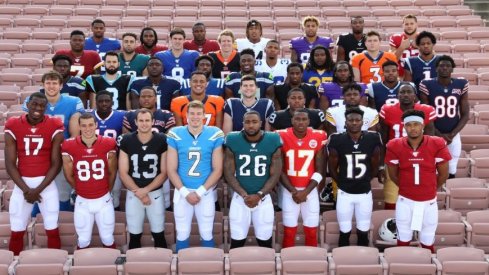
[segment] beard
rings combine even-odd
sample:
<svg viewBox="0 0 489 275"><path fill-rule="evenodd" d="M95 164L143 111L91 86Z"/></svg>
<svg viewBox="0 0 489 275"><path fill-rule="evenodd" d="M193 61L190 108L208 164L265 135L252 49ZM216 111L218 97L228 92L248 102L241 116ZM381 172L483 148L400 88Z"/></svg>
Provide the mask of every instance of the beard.
<svg viewBox="0 0 489 275"><path fill-rule="evenodd" d="M117 73L118 72L118 68L112 69L110 69L106 68L106 73L111 74L109 75L113 75Z"/></svg>

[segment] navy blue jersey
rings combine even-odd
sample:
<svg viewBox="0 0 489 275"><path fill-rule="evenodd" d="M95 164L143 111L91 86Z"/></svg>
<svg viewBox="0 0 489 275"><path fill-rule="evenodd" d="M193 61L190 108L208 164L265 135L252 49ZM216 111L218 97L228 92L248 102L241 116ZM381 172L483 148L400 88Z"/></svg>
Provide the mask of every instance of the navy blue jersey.
<svg viewBox="0 0 489 275"><path fill-rule="evenodd" d="M424 93L428 98L428 104L434 107L438 118L434 122L436 129L442 133L449 133L456 127L460 120L460 112L459 108L462 96L467 93L469 88L468 81L464 79L458 79L452 78L450 83L447 87L443 86L439 83L437 78L432 78L434 79L420 81L420 93Z"/></svg>
<svg viewBox="0 0 489 275"><path fill-rule="evenodd" d="M93 114L97 121L98 126L96 131L97 135L101 135L106 137L110 137L115 139L122 134L123 123L124 117L126 113L125 111L113 110L111 114L105 119L100 118L96 111L97 110L87 110L87 112Z"/></svg>
<svg viewBox="0 0 489 275"><path fill-rule="evenodd" d="M172 77L179 80L181 79L190 78L191 73L195 70L195 60L199 57L199 53L197 51L189 50L184 50L180 56L176 58L171 50L166 50L168 51L159 52L154 55L162 61L164 69L163 75Z"/></svg>
<svg viewBox="0 0 489 275"><path fill-rule="evenodd" d="M210 78L208 82L208 84L206 88L206 95L224 96L224 84L225 83L224 79L216 78ZM190 84L190 79L182 79L181 84L182 87L180 91L180 95L190 95L191 91Z"/></svg>
<svg viewBox="0 0 489 275"><path fill-rule="evenodd" d="M251 110L257 111L260 115L262 123L261 129L264 130L266 121L271 114L275 111L273 103L270 99L262 98L257 100L253 106L249 107L244 105L241 99L237 98L230 98L226 100L224 108L224 112L231 116L233 123L233 127L232 131L241 131L243 128L243 117L245 113Z"/></svg>
<svg viewBox="0 0 489 275"><path fill-rule="evenodd" d="M274 84L272 75L268 73L255 72L255 76L257 84L258 91L256 95L257 98L266 98L266 91L269 86ZM230 89L233 93L233 97L241 97L240 92L240 84L242 75L241 72L235 72L228 75L225 81L225 88Z"/></svg>
<svg viewBox="0 0 489 275"><path fill-rule="evenodd" d="M376 83L371 83L367 85L367 89L368 93L367 96L373 99L375 103L375 107L378 113L384 104L396 104L398 101L398 92L401 82L398 82L396 86L392 90L383 84L383 82L374 82Z"/></svg>
<svg viewBox="0 0 489 275"><path fill-rule="evenodd" d="M156 90L157 94L157 99L156 104L158 109L170 110L171 99L175 96L177 96L181 88L180 82L174 79L168 78L163 76L158 84L159 85L154 85L148 77L139 77L133 82L130 88L130 92L135 94L139 97L141 89L147 86L151 86Z"/></svg>
<svg viewBox="0 0 489 275"><path fill-rule="evenodd" d="M437 74L435 65L437 60L440 56L435 55L431 60L427 62L423 60L420 56L412 57L404 59L404 70L409 70L412 76L412 81L416 86L417 89L419 89L419 85L421 81L425 79L429 79L437 77Z"/></svg>
<svg viewBox="0 0 489 275"><path fill-rule="evenodd" d="M63 84L63 86L60 92L61 94L65 94L76 97L79 97L81 93L82 93L86 91L86 81L80 77L76 76L69 76L69 78L67 82ZM44 88L41 88L40 91L41 93L45 93L45 92Z"/></svg>
<svg viewBox="0 0 489 275"><path fill-rule="evenodd" d="M153 132L165 133L171 128L175 125L175 121L174 117L172 113L166 110L161 110L157 109L153 114L154 120L153 126L152 128ZM136 110L133 110L126 113L124 117L123 125L128 131L133 132L137 130L137 127L135 123L136 117Z"/></svg>
<svg viewBox="0 0 489 275"><path fill-rule="evenodd" d="M88 90L91 92L96 93L102 90L107 90L113 94L113 110L127 110L126 100L128 93L130 87L135 77L128 75L122 75L119 71L117 78L114 80L108 80L105 75L89 75L86 80L88 84Z"/></svg>

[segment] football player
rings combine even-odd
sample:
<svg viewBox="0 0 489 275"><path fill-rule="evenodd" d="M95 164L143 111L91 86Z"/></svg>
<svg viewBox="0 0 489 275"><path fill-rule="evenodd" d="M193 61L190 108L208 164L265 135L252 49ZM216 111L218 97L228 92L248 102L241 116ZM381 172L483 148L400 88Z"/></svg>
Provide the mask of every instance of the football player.
<svg viewBox="0 0 489 275"><path fill-rule="evenodd" d="M277 40L271 39L273 40L268 41L265 48L266 58L261 60L256 60L255 67L255 71L260 72L265 72L269 73L273 76L273 80L274 84L279 84L284 83L287 75L287 67L290 63L290 60L288 59L279 58L280 50L280 45Z"/></svg>
<svg viewBox="0 0 489 275"><path fill-rule="evenodd" d="M303 82L308 83L314 85L317 89L323 82L332 82L334 63L329 50L325 47L321 45L317 45L311 50L309 58L305 66L303 77Z"/></svg>
<svg viewBox="0 0 489 275"><path fill-rule="evenodd" d="M94 36L86 38L84 48L85 50L89 50L96 51L99 55L102 60L106 52L113 51L119 51L121 48L121 44L117 39L113 38L108 38L104 37L105 31L105 22L100 19L94 19L91 24L91 31Z"/></svg>
<svg viewBox="0 0 489 275"><path fill-rule="evenodd" d="M149 223L155 247L159 247L166 248L166 242L164 234L164 198L161 186L167 177L166 167L167 151L167 144L165 135L162 133L156 133L152 131L153 119L153 115L151 111L146 109L138 109L136 116L137 131L123 135L118 140L119 150L119 174L123 184L128 189L126 199L126 215L128 230L130 234L129 249L137 248L141 247L141 239L143 231L143 226L146 213Z"/></svg>
<svg viewBox="0 0 489 275"><path fill-rule="evenodd" d="M74 220L75 229L78 236L78 249L88 248L90 245L94 221L96 222L99 234L104 247L112 248L116 247L113 234L115 225L115 214L110 191L114 185L117 172L116 142L114 138L101 136L96 134L97 124L95 117L89 113L84 113L79 118L79 122L81 135L64 141L61 147L63 158L63 171L67 181L76 192L77 196L75 201Z"/></svg>
<svg viewBox="0 0 489 275"><path fill-rule="evenodd" d="M124 33L122 36L122 50L119 54L120 71L123 74L131 75L137 77L148 74L146 69L148 61L150 57L146 55L136 53L135 51L137 36L133 33Z"/></svg>
<svg viewBox="0 0 489 275"><path fill-rule="evenodd" d="M212 72L214 65L214 60L210 56L206 55L200 55L195 61L196 71L204 72L208 80L208 83L206 89L206 95L224 96L224 79L216 78L218 79L212 77ZM180 95L189 95L191 92L190 83L190 79L183 79L181 83L183 88L180 91Z"/></svg>
<svg viewBox="0 0 489 275"><path fill-rule="evenodd" d="M222 175L223 169L223 152L222 147L224 135L222 131L216 127L204 125L205 109L202 101L194 100L189 103L187 109L188 125L172 128L167 134L168 148L168 173L171 182L175 187L173 202L176 228L176 251L189 247L192 219L195 214L199 229L202 247L214 247L213 230L215 211L214 187Z"/></svg>
<svg viewBox="0 0 489 275"><path fill-rule="evenodd" d="M384 80L380 82L371 83L367 85L368 107L375 109L379 112L384 104L392 105L398 103L398 91L401 84L398 78L398 63L391 61L387 61L382 64L382 68L384 72Z"/></svg>
<svg viewBox="0 0 489 275"><path fill-rule="evenodd" d="M352 32L340 35L337 40L337 62L342 61L349 62L352 57L366 50L365 41L366 37L364 33L364 20L362 16L353 16L351 19L351 26Z"/></svg>
<svg viewBox="0 0 489 275"><path fill-rule="evenodd" d="M303 36L294 38L290 41L291 57L292 62L298 62L304 64L306 64L310 58L311 49L318 45L322 45L324 47L329 50L334 47L333 40L328 37L322 37L317 34L320 24L319 20L313 16L308 16L303 18L302 25L304 32Z"/></svg>
<svg viewBox="0 0 489 275"><path fill-rule="evenodd" d="M48 100L45 94L37 92L31 95L27 105L27 114L10 118L5 123L5 161L6 171L15 184L10 201L10 226L11 232L9 250L17 255L24 249L24 235L30 220L30 216L34 203L38 202L43 218L47 239L47 247L60 249L61 243L58 228L59 205L58 190L53 181L58 174L62 165L60 150L60 146L63 140L63 122L58 118L45 115L45 111L48 107ZM58 86L61 86L62 80L60 75Z"/></svg>
<svg viewBox="0 0 489 275"><path fill-rule="evenodd" d="M399 75L402 77L404 74L404 67L402 63L405 59L412 57L418 56L419 52L416 42L416 38L418 34L417 29L418 25L416 16L411 14L403 16L403 33L397 34L393 34L389 39L390 51L395 54L396 57L399 62Z"/></svg>
<svg viewBox="0 0 489 275"><path fill-rule="evenodd" d="M78 97L81 99L86 108L88 101L88 93L86 90L86 81L80 77L76 76L71 76L70 74L72 63L71 58L65 55L55 55L52 59L53 66L53 70L58 72L62 75L63 79L63 86L61 90L61 94L67 94L71 96ZM44 93L44 89L41 87L40 92Z"/></svg>
<svg viewBox="0 0 489 275"><path fill-rule="evenodd" d="M262 124L260 114L253 110L246 113L243 118L244 129L242 131L229 133L226 138L225 166L224 173L226 181L234 192L229 211L231 235L231 249L244 246L246 242L250 223L253 223L255 235L259 246L272 248L272 236L274 220L274 210L272 200L269 194L278 182L282 167L282 159L280 149L282 143L278 134L271 132L264 132L260 129Z"/></svg>
<svg viewBox="0 0 489 275"><path fill-rule="evenodd" d="M142 54L147 55L153 57L157 52L169 50L167 46L158 44L158 37L156 32L153 28L149 27L146 27L141 30L140 38L140 45L136 47L135 52L139 54Z"/></svg>
<svg viewBox="0 0 489 275"><path fill-rule="evenodd" d="M220 47L219 51L207 53L214 60L214 64L212 72L212 77L219 79L219 78L224 79L232 72L236 72L240 71L240 58L239 53L233 46L235 42L235 38L233 32L228 29L221 31L218 37L218 42Z"/></svg>
<svg viewBox="0 0 489 275"><path fill-rule="evenodd" d="M295 241L299 215L301 213L305 238L305 245L310 246L317 247L317 228L319 225L319 199L316 187L322 181L323 177L321 172L323 169L323 149L326 144L327 136L325 132L321 130L314 130L308 127L309 123L309 116L306 109L298 109L294 114L292 118L292 127L278 131L283 142L281 150L285 164L280 179L282 189L282 211L284 230L284 234L282 248L290 247L295 245Z"/></svg>
<svg viewBox="0 0 489 275"><path fill-rule="evenodd" d="M436 38L432 32L422 31L416 38L416 44L419 49L419 55L413 57L405 58L404 61L404 81L410 81L414 82L417 88L419 88L419 83L424 79L429 79L437 77L436 66L435 68L436 62L439 56L435 54L434 49L435 44L436 46Z"/></svg>
<svg viewBox="0 0 489 275"><path fill-rule="evenodd" d="M349 246L349 239L352 228L352 219L354 214L356 220L357 246L369 246L368 232L369 233L373 203L371 188L370 183L371 179L379 175L379 171L380 157L383 145L380 135L375 132L362 131L363 119L364 112L359 107L354 107L345 110L346 126L346 132L331 134L328 144L328 163L329 173L338 186L336 210L338 223L340 228L339 246Z"/></svg>
<svg viewBox="0 0 489 275"><path fill-rule="evenodd" d="M206 54L210 52L219 51L219 44L214 40L206 39L206 29L205 24L201 22L196 22L192 27L193 40L188 40L184 42L183 47L188 50L192 50L197 51L201 54Z"/></svg>
<svg viewBox="0 0 489 275"><path fill-rule="evenodd" d="M412 238L413 231L419 231L419 241L422 247L435 252L433 246L438 220L437 189L445 183L448 177L448 162L451 158L445 139L438 137L423 135L424 121L424 112L417 110L407 110L402 117L404 126L408 136L390 140L386 147L385 161L390 178L399 188L399 195L396 205L396 222L398 235L397 246L408 246Z"/></svg>
<svg viewBox="0 0 489 275"><path fill-rule="evenodd" d="M458 160L461 152L461 145L460 132L468 122L470 114L470 107L468 97L469 85L467 80L463 79L452 78L451 75L455 66L455 61L449 56L443 55L438 58L436 63L437 77L430 80L422 80L420 86L420 98L421 102L435 107L437 118L435 122L435 135L443 138L447 142L452 158L449 163L449 177L454 178L456 173Z"/></svg>
<svg viewBox="0 0 489 275"><path fill-rule="evenodd" d="M259 59L265 59L266 55L264 51L267 43L270 39L262 37L263 31L261 23L258 20L252 19L247 23L246 30L246 38L240 38L236 39L236 43L238 52L240 52L246 49L252 49L254 53L254 58Z"/></svg>

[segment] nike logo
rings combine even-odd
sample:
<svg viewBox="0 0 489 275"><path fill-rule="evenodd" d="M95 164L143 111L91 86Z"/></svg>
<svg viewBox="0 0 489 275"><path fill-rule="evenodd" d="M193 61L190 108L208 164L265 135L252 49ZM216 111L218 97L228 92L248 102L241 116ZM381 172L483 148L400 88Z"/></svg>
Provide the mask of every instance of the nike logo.
<svg viewBox="0 0 489 275"><path fill-rule="evenodd" d="M154 198L155 200L161 197L159 196Z"/></svg>
<svg viewBox="0 0 489 275"><path fill-rule="evenodd" d="M110 199L109 199L105 202L107 203L112 200Z"/></svg>
<svg viewBox="0 0 489 275"><path fill-rule="evenodd" d="M432 205L436 202L432 202L432 203L429 204Z"/></svg>

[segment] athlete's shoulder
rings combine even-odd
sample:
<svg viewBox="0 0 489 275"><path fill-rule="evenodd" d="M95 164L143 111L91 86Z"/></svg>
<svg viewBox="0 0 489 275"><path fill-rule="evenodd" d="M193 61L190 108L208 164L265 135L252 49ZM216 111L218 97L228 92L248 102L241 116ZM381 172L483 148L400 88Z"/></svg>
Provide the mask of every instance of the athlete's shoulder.
<svg viewBox="0 0 489 275"><path fill-rule="evenodd" d="M103 144L108 150L112 150L115 149L116 145L116 140L113 138L112 137L100 136L100 140L101 144Z"/></svg>
<svg viewBox="0 0 489 275"><path fill-rule="evenodd" d="M437 136L434 136L424 135L424 138L427 138L429 141L431 145L432 143L435 148L440 149L446 147L447 145L446 141L442 138Z"/></svg>
<svg viewBox="0 0 489 275"><path fill-rule="evenodd" d="M224 99L220 96L212 95L208 95L207 102L222 105L220 106L224 105Z"/></svg>
<svg viewBox="0 0 489 275"><path fill-rule="evenodd" d="M228 82L230 85L232 81L233 83L237 81L240 81L241 77L241 73L239 72L233 72L231 73L227 76L225 80L227 84Z"/></svg>
<svg viewBox="0 0 489 275"><path fill-rule="evenodd" d="M259 81L271 81L273 84L273 77L271 73L265 72L256 72L256 80Z"/></svg>
<svg viewBox="0 0 489 275"><path fill-rule="evenodd" d="M463 78L452 78L453 85L456 86L463 86L468 85L468 80L467 80Z"/></svg>
<svg viewBox="0 0 489 275"><path fill-rule="evenodd" d="M187 126L175 126L177 127L172 127L166 134L167 139L172 139L176 141L181 141L184 136L186 130L187 132Z"/></svg>
<svg viewBox="0 0 489 275"><path fill-rule="evenodd" d="M387 142L386 147L388 149L392 149L395 151L402 151L404 147L403 144L405 141L405 137L399 137L401 138L396 138L392 139Z"/></svg>
<svg viewBox="0 0 489 275"><path fill-rule="evenodd" d="M282 144L282 140L280 134L276 132L266 131L263 132L264 137L262 138L267 141L274 145L278 145L281 146Z"/></svg>
<svg viewBox="0 0 489 275"><path fill-rule="evenodd" d="M228 146L233 146L236 141L240 138L241 138L241 131L232 131L228 133L225 138L225 144Z"/></svg>
<svg viewBox="0 0 489 275"><path fill-rule="evenodd" d="M210 137L209 136L209 140L216 140L220 138L224 138L224 132L219 128L215 126L204 126L204 130L208 132Z"/></svg>
<svg viewBox="0 0 489 275"><path fill-rule="evenodd" d="M89 58L91 59L92 58L98 57L99 60L100 58L99 54L95 51L91 50L84 50L83 53L85 55Z"/></svg>
<svg viewBox="0 0 489 275"><path fill-rule="evenodd" d="M171 103L173 107L173 105L174 103L176 107L177 106L185 104L189 102L188 97L186 96L179 96L177 97L172 99Z"/></svg>
<svg viewBox="0 0 489 275"><path fill-rule="evenodd" d="M388 51L384 51L383 54L383 58L388 59L393 61L397 60L397 58L394 53Z"/></svg>

